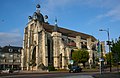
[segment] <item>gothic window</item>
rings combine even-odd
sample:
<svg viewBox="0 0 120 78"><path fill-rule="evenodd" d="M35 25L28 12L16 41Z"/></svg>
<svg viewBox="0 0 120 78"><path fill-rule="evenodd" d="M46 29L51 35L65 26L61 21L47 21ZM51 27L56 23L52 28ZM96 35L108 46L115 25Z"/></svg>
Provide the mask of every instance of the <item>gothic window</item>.
<svg viewBox="0 0 120 78"><path fill-rule="evenodd" d="M95 43L92 47L92 50L95 51L96 51L96 47Z"/></svg>
<svg viewBox="0 0 120 78"><path fill-rule="evenodd" d="M83 42L81 42L81 45L83 45Z"/></svg>
<svg viewBox="0 0 120 78"><path fill-rule="evenodd" d="M87 49L87 42L81 42L81 48L83 49Z"/></svg>
<svg viewBox="0 0 120 78"><path fill-rule="evenodd" d="M50 66L51 62L51 55L50 51L51 53L50 45L50 41L51 40L47 39L47 44L48 50L47 48L48 52L48 63Z"/></svg>
<svg viewBox="0 0 120 78"><path fill-rule="evenodd" d="M30 61L31 63L31 65L36 65L35 61L36 63L36 45L33 49L32 56L32 60Z"/></svg>
<svg viewBox="0 0 120 78"><path fill-rule="evenodd" d="M62 52L60 55L60 67L62 67Z"/></svg>
<svg viewBox="0 0 120 78"><path fill-rule="evenodd" d="M70 43L70 41L72 40L68 39L68 43Z"/></svg>
<svg viewBox="0 0 120 78"><path fill-rule="evenodd" d="M62 37L62 41L66 41L63 39Z"/></svg>

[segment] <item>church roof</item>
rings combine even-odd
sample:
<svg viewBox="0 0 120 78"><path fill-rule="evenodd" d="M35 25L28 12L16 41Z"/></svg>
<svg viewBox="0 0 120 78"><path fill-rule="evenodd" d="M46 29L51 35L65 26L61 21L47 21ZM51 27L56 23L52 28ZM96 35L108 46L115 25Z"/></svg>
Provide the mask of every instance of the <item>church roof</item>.
<svg viewBox="0 0 120 78"><path fill-rule="evenodd" d="M83 33L72 30L60 27L58 27L58 32L62 33L62 34L67 36L70 37L74 37L75 38L77 36L81 36L82 39L90 38L91 37L94 42L96 39L96 38L90 35ZM54 28L54 26L53 25L45 24L44 22L43 27L47 32L48 32L52 33Z"/></svg>
<svg viewBox="0 0 120 78"><path fill-rule="evenodd" d="M91 37L94 42L96 39L96 38L90 35L83 33L72 30L60 27L57 26L57 23L55 26L51 25L45 23L43 15L40 13L40 5L39 4L36 6L37 10L38 11L34 12L33 16L29 16L29 20L33 21L31 20L38 20L38 21L43 23L43 27L46 31L51 33L54 32L58 32L62 33L62 34L67 36L70 37L74 37L75 38L77 36L81 36L82 39L86 39ZM57 22L57 19L54 21ZM49 16L45 17L48 18L48 17ZM26 29L27 31L27 26ZM27 33L26 31L25 33ZM29 22L30 22L30 21L29 21Z"/></svg>

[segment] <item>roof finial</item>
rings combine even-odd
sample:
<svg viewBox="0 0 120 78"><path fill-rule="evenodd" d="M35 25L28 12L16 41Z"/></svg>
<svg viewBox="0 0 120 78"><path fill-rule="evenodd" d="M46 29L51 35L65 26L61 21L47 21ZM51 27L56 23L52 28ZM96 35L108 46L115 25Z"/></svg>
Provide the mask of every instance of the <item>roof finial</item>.
<svg viewBox="0 0 120 78"><path fill-rule="evenodd" d="M38 4L37 3L36 8L37 13L41 12L40 11L40 5Z"/></svg>
<svg viewBox="0 0 120 78"><path fill-rule="evenodd" d="M32 19L32 16L28 16L28 21L29 23Z"/></svg>
<svg viewBox="0 0 120 78"><path fill-rule="evenodd" d="M54 32L57 32L58 30L57 19L55 16L55 21Z"/></svg>
<svg viewBox="0 0 120 78"><path fill-rule="evenodd" d="M45 17L44 15L45 23L48 23L48 16L46 14Z"/></svg>
<svg viewBox="0 0 120 78"><path fill-rule="evenodd" d="M55 16L55 26L57 26L57 18Z"/></svg>

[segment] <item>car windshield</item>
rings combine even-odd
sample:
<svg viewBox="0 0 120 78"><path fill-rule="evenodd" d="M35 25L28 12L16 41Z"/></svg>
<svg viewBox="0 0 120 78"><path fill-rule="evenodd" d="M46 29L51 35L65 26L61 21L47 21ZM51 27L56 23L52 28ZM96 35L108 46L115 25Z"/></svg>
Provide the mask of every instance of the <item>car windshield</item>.
<svg viewBox="0 0 120 78"><path fill-rule="evenodd" d="M72 69L79 68L79 66L72 66Z"/></svg>

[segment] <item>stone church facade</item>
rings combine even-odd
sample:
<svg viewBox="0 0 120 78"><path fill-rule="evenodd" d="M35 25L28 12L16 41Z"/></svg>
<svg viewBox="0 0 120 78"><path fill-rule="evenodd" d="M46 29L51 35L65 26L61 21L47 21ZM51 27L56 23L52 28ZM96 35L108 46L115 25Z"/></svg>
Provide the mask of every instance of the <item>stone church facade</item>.
<svg viewBox="0 0 120 78"><path fill-rule="evenodd" d="M89 64L93 63L93 54L96 55L96 49L95 51L97 41L93 36L79 32L67 29L60 27L58 27L57 22L57 20L55 20L55 25L50 25L47 20L48 18L48 16L43 17L43 16L40 12L40 5L37 5L36 8L37 8L36 12L34 12L33 16L29 16L29 23L28 21L27 26L24 30L23 51L22 49L21 64L22 70L40 70L42 66L48 67L46 66L52 65L57 69L67 69L68 67L69 62L71 59L71 51L75 49L77 49L86 48L89 52L90 57L88 63L89 61Z"/></svg>

